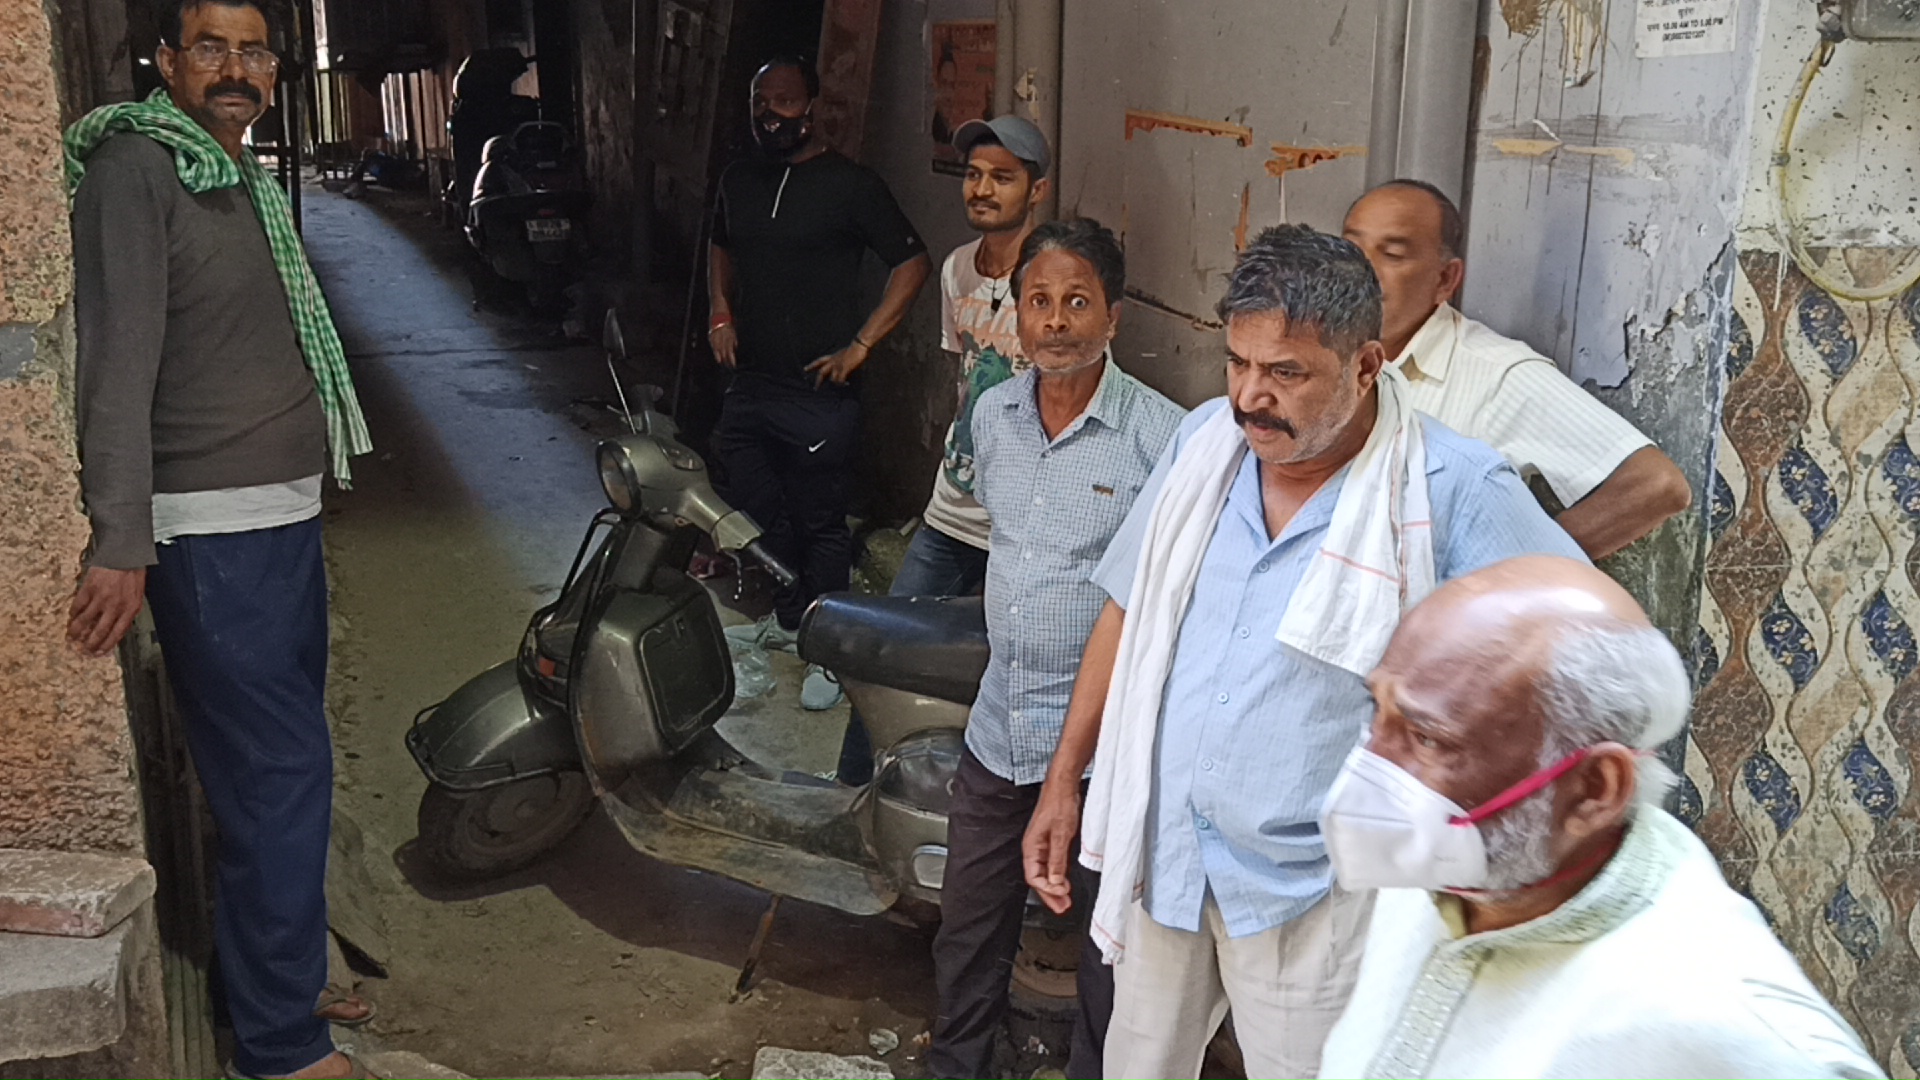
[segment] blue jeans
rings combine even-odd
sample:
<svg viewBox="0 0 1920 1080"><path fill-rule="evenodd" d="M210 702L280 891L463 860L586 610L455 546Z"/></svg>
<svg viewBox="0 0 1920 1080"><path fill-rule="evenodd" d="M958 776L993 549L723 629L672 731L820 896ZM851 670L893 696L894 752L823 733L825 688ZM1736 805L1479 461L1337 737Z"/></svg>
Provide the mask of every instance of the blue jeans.
<svg viewBox="0 0 1920 1080"><path fill-rule="evenodd" d="M327 595L319 520L282 527L230 534L182 537L158 547L158 562L148 573L147 592L172 689L183 713L189 749L219 836L214 921L216 954L235 1039L233 1065L245 1075L287 1074L314 1064L334 1050L326 1022L313 1015L327 973L325 874L330 838L333 757L324 705L328 650Z"/></svg>
<svg viewBox="0 0 1920 1080"><path fill-rule="evenodd" d="M988 552L950 536L923 522L912 538L888 593L892 596L958 596L978 594L984 586ZM845 732L836 775L841 784L860 787L872 780L875 755L868 732L857 712L853 712Z"/></svg>

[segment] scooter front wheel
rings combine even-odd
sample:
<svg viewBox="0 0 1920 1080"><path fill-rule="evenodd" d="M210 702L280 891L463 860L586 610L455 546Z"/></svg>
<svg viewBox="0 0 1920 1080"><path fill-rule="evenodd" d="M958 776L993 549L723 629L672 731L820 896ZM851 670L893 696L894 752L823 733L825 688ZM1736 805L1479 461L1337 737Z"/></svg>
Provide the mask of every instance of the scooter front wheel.
<svg viewBox="0 0 1920 1080"><path fill-rule="evenodd" d="M527 778L475 791L459 791L432 783L423 794L417 815L419 850L431 868L451 878L477 879L497 877L530 865L569 835L584 818L594 802L586 777L576 770Z"/></svg>

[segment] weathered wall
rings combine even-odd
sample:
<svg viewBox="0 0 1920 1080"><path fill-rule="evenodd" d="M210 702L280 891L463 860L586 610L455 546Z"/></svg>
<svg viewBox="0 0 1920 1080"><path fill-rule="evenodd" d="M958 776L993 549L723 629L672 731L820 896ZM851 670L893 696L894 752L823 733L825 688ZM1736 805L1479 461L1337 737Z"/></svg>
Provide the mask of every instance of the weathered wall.
<svg viewBox="0 0 1920 1080"><path fill-rule="evenodd" d="M128 730L118 665L112 659L82 660L65 646L65 613L88 530L79 509L69 394L73 346L65 306L70 296L71 268L59 145L61 109L46 11L38 0L0 0L0 70L7 73L9 89L0 102L0 250L0 559L9 569L0 580L0 747L0 846L139 853L142 849Z"/></svg>
<svg viewBox="0 0 1920 1080"><path fill-rule="evenodd" d="M1095 217L1122 235L1128 252L1129 306L1115 353L1128 370L1187 406L1224 392L1224 369L1213 310L1242 239L1264 227L1289 220L1337 231L1346 207L1363 187L1372 95L1374 4L1366 0L1329 4L1293 0L1198 4L1160 0L1067 2L1062 83L1060 213Z"/></svg>
<svg viewBox="0 0 1920 1080"><path fill-rule="evenodd" d="M1703 545L1700 507L1704 504L1732 291L1732 241L1743 184L1757 29L1750 4L1737 27L1735 50L1719 55L1642 59L1634 54L1634 3L1597 5L1578 0L1489 3L1482 5L1486 37L1469 184L1468 280L1461 300L1465 310L1501 331L1529 341L1647 433L1684 471L1695 488L1695 506L1609 568L1647 604L1657 623L1682 643L1693 637Z"/></svg>
<svg viewBox="0 0 1920 1080"><path fill-rule="evenodd" d="M578 68L577 91L577 127L594 196L592 238L598 253L618 264L627 261L635 202L636 148L634 119L632 38L633 0L572 0L572 23Z"/></svg>
<svg viewBox="0 0 1920 1080"><path fill-rule="evenodd" d="M886 454L868 454L866 484L873 514L895 520L919 514L928 499L946 428L953 418L957 367L941 350L938 267L948 252L978 235L967 226L958 178L933 172L928 119L930 75L929 22L994 18L994 0L889 0L884 8L862 161L882 174L902 208L920 232L935 263L935 271L906 320L868 365L863 397L867 445L887 447Z"/></svg>
<svg viewBox="0 0 1920 1080"><path fill-rule="evenodd" d="M1913 627L1920 624L1920 467L1913 428L1920 382L1920 289L1874 304L1850 301L1821 289L1782 255L1768 170L1779 119L1815 38L1811 5L1775 0L1765 14L1743 209L1726 394L1710 503L1711 537L1698 633L1702 683L1689 740L1687 775L1697 792L1698 829L1720 855L1731 882L1749 892L1819 986L1853 1022L1894 1077L1913 1077L1920 1068L1920 796L1913 781L1920 748L1920 662ZM1920 149L1912 118L1920 102L1920 45L1843 42L1806 102L1790 171L1796 217L1807 245L1826 256L1827 273L1870 286L1897 272L1920 243L1913 177Z"/></svg>

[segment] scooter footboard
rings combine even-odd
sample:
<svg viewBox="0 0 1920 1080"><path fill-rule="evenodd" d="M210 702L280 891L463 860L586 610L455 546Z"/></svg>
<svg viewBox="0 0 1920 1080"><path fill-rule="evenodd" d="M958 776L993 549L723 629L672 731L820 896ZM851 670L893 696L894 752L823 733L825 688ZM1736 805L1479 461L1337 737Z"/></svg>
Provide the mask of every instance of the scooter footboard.
<svg viewBox="0 0 1920 1080"><path fill-rule="evenodd" d="M479 790L528 777L582 768L570 723L562 711L536 702L521 687L514 661L499 664L472 679L443 702L423 712L406 735L407 748L428 780L454 790Z"/></svg>

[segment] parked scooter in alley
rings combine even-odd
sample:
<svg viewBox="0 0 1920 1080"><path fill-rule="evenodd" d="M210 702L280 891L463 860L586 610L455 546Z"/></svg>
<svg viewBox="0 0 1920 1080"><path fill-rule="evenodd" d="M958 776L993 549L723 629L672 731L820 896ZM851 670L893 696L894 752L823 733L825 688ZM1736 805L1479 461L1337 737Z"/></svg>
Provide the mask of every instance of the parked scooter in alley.
<svg viewBox="0 0 1920 1080"><path fill-rule="evenodd" d="M538 313L555 313L564 307L563 289L577 276L584 251L585 214L591 202L579 153L561 125L545 121L521 122L511 133L488 140L467 207L465 229L469 242L500 278L524 285L530 306Z"/></svg>
<svg viewBox="0 0 1920 1080"><path fill-rule="evenodd" d="M434 870L453 876L484 879L526 866L569 835L597 799L634 847L664 862L719 874L773 893L861 915L881 914L906 897L922 918L937 904L945 870L948 787L962 753L962 731L988 657L983 608L978 598L940 600L830 594L808 611L798 640L802 657L835 671L881 749L873 782L857 790L757 762L714 730L734 702L735 672L715 601L686 571L702 532L720 548L757 561L784 583L793 575L761 545L761 528L714 493L702 459L677 440L672 420L645 408L628 416L631 433L601 443L596 456L609 507L596 516L557 600L534 613L516 659L486 671L417 718L406 745L431 783L419 807L419 850ZM610 367L625 351L618 321L609 313L605 337ZM770 907L740 980L744 988L774 912Z"/></svg>
<svg viewBox="0 0 1920 1080"><path fill-rule="evenodd" d="M540 104L537 98L514 93L513 86L533 64L535 59L510 46L476 50L462 62L453 80L447 125L455 172L442 194L445 219L448 225L465 225L467 209L487 141L513 132L521 123L541 120Z"/></svg>

